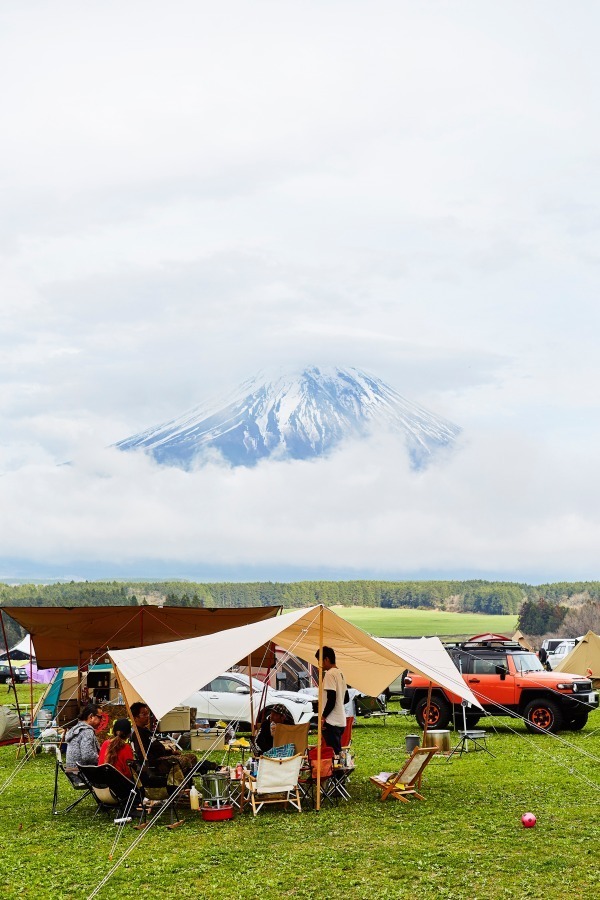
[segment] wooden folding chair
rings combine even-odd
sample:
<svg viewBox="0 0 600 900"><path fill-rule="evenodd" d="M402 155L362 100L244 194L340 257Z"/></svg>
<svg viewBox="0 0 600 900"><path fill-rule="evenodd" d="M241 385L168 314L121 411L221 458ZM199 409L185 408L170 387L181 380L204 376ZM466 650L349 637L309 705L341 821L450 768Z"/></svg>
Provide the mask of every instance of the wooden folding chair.
<svg viewBox="0 0 600 900"><path fill-rule="evenodd" d="M416 747L411 755L399 772L392 774L382 773L377 776L371 776L369 780L381 790L380 801L385 801L389 795L403 802L409 802L410 798L424 800L423 796L417 791L415 784L420 788L420 780L423 772L433 756L439 752L437 747Z"/></svg>

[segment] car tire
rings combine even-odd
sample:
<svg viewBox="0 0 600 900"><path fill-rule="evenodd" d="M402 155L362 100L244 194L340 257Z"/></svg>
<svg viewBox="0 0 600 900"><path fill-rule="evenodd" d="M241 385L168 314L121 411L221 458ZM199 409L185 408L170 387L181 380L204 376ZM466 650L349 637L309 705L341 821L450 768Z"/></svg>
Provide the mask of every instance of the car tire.
<svg viewBox="0 0 600 900"><path fill-rule="evenodd" d="M437 729L445 729L449 725L451 718L451 707L446 699L437 695L432 695L430 704L428 728ZM427 705L427 697L423 697L418 703L415 710L415 714L419 728L424 729L425 719L425 712Z"/></svg>
<svg viewBox="0 0 600 900"><path fill-rule="evenodd" d="M563 722L563 716L561 710L553 701L544 699L531 700L526 706L524 710L524 717L527 730L534 734L545 733L554 733L561 729Z"/></svg>
<svg viewBox="0 0 600 900"><path fill-rule="evenodd" d="M578 711L576 715L571 717L566 723L567 728L572 731L578 731L583 729L588 722L589 712L586 708L585 710Z"/></svg>

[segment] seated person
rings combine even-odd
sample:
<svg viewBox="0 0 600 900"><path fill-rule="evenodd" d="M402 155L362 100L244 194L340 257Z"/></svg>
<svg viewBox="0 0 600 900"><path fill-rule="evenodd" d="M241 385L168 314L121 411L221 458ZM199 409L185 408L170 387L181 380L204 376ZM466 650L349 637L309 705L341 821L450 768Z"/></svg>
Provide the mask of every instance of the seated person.
<svg viewBox="0 0 600 900"><path fill-rule="evenodd" d="M86 765L98 765L99 746L95 731L102 718L102 714L97 704L88 704L80 712L77 724L66 732L65 739L67 746L65 767L67 771L76 772L79 764Z"/></svg>
<svg viewBox="0 0 600 900"><path fill-rule="evenodd" d="M272 708L268 716L266 716L254 741L255 749L258 755L267 752L273 748L273 737L276 724L294 724L293 716L283 704L275 704Z"/></svg>
<svg viewBox="0 0 600 900"><path fill-rule="evenodd" d="M179 749L167 746L161 741L155 738L149 727L150 719L150 709L145 703L136 702L131 705L131 712L142 747L141 749L134 729L132 739L138 761L142 763L146 757L148 766L154 769L161 775L166 775L170 772L176 762L185 776L197 766L197 758L194 753L182 753ZM200 769L201 773L218 767L211 763L203 763Z"/></svg>
<svg viewBox="0 0 600 900"><path fill-rule="evenodd" d="M128 778L132 777L131 770L127 762L134 759L133 751L129 741L132 730L131 724L128 719L123 718L115 721L112 729L113 737L104 741L100 749L98 760L98 764L110 764Z"/></svg>

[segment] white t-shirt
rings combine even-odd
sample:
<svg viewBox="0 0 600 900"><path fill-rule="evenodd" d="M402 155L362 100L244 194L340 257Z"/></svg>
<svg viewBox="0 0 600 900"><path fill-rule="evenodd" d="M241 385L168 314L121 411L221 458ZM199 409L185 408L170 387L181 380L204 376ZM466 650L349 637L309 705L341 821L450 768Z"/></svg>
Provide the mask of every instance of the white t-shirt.
<svg viewBox="0 0 600 900"><path fill-rule="evenodd" d="M331 690L335 690L336 694L336 702L333 709L325 719L331 725L345 727L346 723L346 717L344 705L344 699L347 688L346 682L343 674L336 666L324 672L323 686L324 692ZM326 703L326 694L324 700Z"/></svg>

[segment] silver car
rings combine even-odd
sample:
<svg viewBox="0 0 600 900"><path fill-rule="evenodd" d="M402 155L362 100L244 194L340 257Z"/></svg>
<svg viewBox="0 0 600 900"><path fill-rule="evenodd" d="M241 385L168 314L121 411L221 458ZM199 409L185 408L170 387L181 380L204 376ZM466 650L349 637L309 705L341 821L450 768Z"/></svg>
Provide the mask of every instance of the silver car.
<svg viewBox="0 0 600 900"><path fill-rule="evenodd" d="M212 723L217 721L250 723L251 719L250 702L250 677L242 673L227 672L215 678L205 687L189 696L182 705L193 707L197 710L197 719L206 719ZM296 724L310 721L313 713L311 700L296 693L276 690L264 685L262 681L253 676L252 683L253 707L255 720L259 720L275 704L282 704L287 708Z"/></svg>

